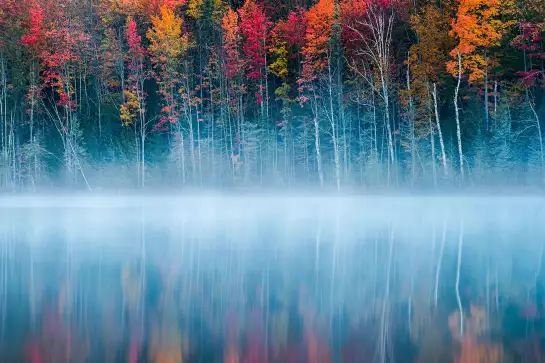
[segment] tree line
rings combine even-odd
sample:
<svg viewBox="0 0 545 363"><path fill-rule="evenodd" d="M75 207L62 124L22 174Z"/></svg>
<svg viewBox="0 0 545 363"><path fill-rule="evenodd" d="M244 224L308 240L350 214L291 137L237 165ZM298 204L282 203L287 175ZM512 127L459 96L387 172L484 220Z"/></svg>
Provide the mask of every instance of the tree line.
<svg viewBox="0 0 545 363"><path fill-rule="evenodd" d="M417 188L468 186L540 186L544 180L544 144L542 131L545 108L545 11L540 0L289 0L87 0L4 0L0 5L0 185L3 190L35 190L55 188L127 188L318 187L335 189L400 187Z"/></svg>

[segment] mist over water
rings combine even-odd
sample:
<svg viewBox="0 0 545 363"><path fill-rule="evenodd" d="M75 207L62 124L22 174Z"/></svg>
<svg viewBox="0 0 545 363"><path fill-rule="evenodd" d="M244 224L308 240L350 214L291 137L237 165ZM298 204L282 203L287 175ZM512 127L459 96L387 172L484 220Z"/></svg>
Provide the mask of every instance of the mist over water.
<svg viewBox="0 0 545 363"><path fill-rule="evenodd" d="M3 197L0 201L0 312L1 316L0 357L3 362L39 361L64 362L286 362L480 362L478 352L501 358L490 362L541 362L526 346L545 333L545 289L542 265L545 241L545 198L540 196L497 197L323 196L266 195L118 196ZM475 352L470 360L459 360L470 343Z"/></svg>

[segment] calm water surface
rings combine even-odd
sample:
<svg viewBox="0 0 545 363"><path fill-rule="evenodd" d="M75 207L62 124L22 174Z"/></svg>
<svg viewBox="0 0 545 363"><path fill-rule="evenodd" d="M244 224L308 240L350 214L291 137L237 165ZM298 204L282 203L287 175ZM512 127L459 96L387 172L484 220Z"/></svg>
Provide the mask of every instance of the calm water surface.
<svg viewBox="0 0 545 363"><path fill-rule="evenodd" d="M0 200L0 356L2 362L260 362L298 363L349 362L545 362L545 284L542 266L545 237L545 198L536 196L514 197L301 197L270 195L266 196L122 197L118 196L48 197L5 197Z"/></svg>

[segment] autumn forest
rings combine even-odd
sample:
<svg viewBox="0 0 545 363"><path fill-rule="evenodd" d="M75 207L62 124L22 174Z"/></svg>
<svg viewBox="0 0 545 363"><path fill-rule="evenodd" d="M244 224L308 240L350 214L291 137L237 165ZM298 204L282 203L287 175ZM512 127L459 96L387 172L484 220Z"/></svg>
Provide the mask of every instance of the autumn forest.
<svg viewBox="0 0 545 363"><path fill-rule="evenodd" d="M327 0L313 1L255 0L226 2L217 0L4 0L0 5L0 115L1 133L0 184L3 190L96 189L274 187L324 188L333 190L394 187L443 188L466 186L538 186L542 184L545 153L542 133L545 110L544 70L545 52L543 41L545 14L540 0L415 0Z"/></svg>
<svg viewBox="0 0 545 363"><path fill-rule="evenodd" d="M541 194L545 183L545 8L543 0L0 0L0 363L154 362L167 363L545 363L545 200ZM483 191L503 193L488 198Z"/></svg>

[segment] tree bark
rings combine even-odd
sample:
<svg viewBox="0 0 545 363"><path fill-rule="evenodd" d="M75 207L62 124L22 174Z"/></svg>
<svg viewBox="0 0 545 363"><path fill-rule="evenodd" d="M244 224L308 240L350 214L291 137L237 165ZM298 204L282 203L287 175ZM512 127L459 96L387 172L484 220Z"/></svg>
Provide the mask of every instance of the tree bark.
<svg viewBox="0 0 545 363"><path fill-rule="evenodd" d="M463 155L461 138L460 119L459 115L458 98L461 80L462 72L462 64L461 55L458 51L457 58L458 56L458 71L457 84L455 90L454 100L455 112L456 123L457 133L457 141L458 145L460 174L462 183L465 181L464 172Z"/></svg>
<svg viewBox="0 0 545 363"><path fill-rule="evenodd" d="M446 177L448 173L446 155L444 141L441 129L440 117L439 116L438 108L437 93L436 85L434 82L433 87L434 109L435 117L439 136L441 151L441 157L444 174Z"/></svg>

